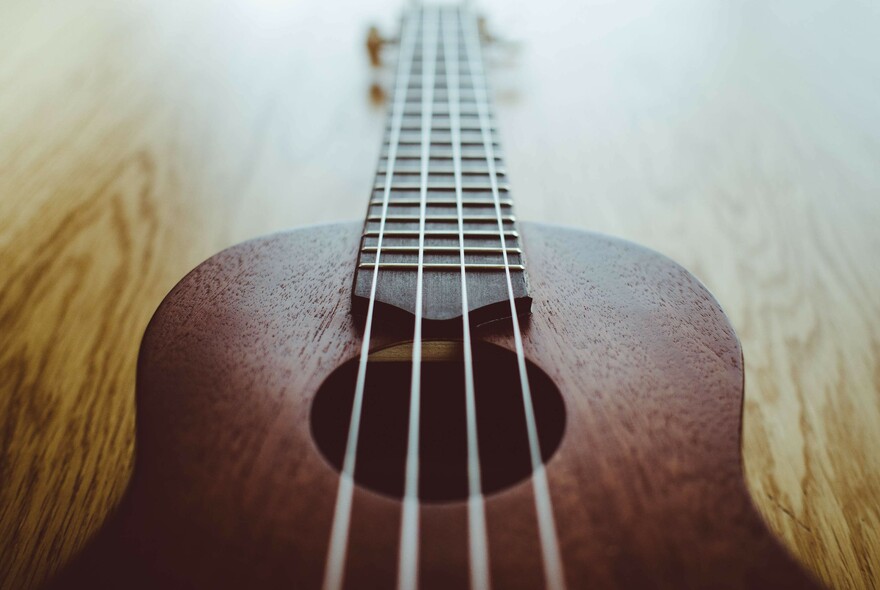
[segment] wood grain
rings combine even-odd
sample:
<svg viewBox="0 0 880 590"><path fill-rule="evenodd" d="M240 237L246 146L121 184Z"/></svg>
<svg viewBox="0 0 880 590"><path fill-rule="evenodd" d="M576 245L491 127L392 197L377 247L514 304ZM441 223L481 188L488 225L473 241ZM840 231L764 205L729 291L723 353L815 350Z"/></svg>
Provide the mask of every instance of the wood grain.
<svg viewBox="0 0 880 590"><path fill-rule="evenodd" d="M880 588L880 383L878 221L880 217L880 128L876 7L869 3L781 2L775 4L648 0L616 3L486 2L495 31L525 41L514 68L499 49L493 76L508 167L521 219L563 222L625 237L662 251L694 272L718 297L743 342L746 362L744 457L750 490L763 515L799 557L835 588ZM371 101L370 84L387 84L390 72L371 73L361 46L367 22L378 21L392 31L396 3L170 2L38 1L0 5L0 360L0 588L30 587L49 576L97 527L120 497L131 470L134 412L134 369L139 339L159 300L184 273L217 250L241 240L298 224L362 218L379 148L384 109Z"/></svg>

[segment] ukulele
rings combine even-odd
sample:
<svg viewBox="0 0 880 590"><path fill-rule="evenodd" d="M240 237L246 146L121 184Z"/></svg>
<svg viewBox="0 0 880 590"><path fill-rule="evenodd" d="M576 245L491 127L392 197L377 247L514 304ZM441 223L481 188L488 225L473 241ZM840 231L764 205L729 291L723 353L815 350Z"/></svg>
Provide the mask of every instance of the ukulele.
<svg viewBox="0 0 880 590"><path fill-rule="evenodd" d="M54 582L57 587L122 588L443 588L591 588L819 588L772 536L748 498L740 447L744 364L738 339L718 304L696 278L664 256L620 239L554 226L519 223L513 212L509 184L487 85L478 21L468 5L410 7L402 18L396 75L380 158L364 223L315 226L260 238L227 249L199 265L178 283L158 308L144 335L137 368L135 470L121 505L85 552Z"/></svg>

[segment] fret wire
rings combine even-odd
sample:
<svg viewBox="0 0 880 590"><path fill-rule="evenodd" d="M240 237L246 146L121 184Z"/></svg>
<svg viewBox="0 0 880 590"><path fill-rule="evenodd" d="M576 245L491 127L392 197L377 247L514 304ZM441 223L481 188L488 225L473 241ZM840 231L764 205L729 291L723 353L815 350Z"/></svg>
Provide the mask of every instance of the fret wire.
<svg viewBox="0 0 880 590"><path fill-rule="evenodd" d="M448 161L452 161L451 151L447 151L445 147L439 147L432 150L430 159L442 159ZM483 161L487 158L484 153L468 152L461 155L462 160L473 161ZM398 154L397 158L401 160L419 160L421 156L407 150ZM495 153L495 160L501 161L501 156ZM410 146L402 146L405 148Z"/></svg>
<svg viewBox="0 0 880 590"><path fill-rule="evenodd" d="M439 216L435 215L426 217L426 222L456 222L460 220L467 222L496 222L496 218L487 216ZM421 217L410 215L390 215L386 217L386 221L407 222L414 221L418 221ZM504 222L512 223L516 221L514 215L508 215L503 218ZM377 221L381 219L381 215L369 215L367 218L368 221Z"/></svg>
<svg viewBox="0 0 880 590"><path fill-rule="evenodd" d="M429 270L462 270L461 263L426 263L422 262L414 263L388 262L383 262L378 264L378 268L382 269L397 270L418 270L422 269ZM518 264L513 264L465 263L464 270L493 271L504 271L508 270L517 271L525 271L524 265ZM376 263L368 262L362 262L357 266L362 269L368 269L377 267Z"/></svg>
<svg viewBox="0 0 880 590"><path fill-rule="evenodd" d="M411 119L407 119L402 126L402 134L407 137L419 132L421 129L421 122L416 122ZM474 121L463 129L462 138L464 139L477 136L482 132L478 122ZM449 121L444 121L441 125L435 120L430 122L434 131L440 131L439 135L446 138L450 133ZM386 138L390 131L386 126Z"/></svg>
<svg viewBox="0 0 880 590"><path fill-rule="evenodd" d="M476 254L500 254L503 248L495 247L464 246L465 253ZM462 247L458 245L452 246L425 246L424 250L427 252L438 253L459 253ZM402 253L409 253L418 252L418 246L383 246L383 251L387 252ZM366 253L376 253L376 246L364 246L360 251ZM522 250L518 247L507 247L508 254L521 254Z"/></svg>
<svg viewBox="0 0 880 590"><path fill-rule="evenodd" d="M461 104L461 114L468 116L475 116L478 112L477 104L473 102L465 102ZM405 101L405 105L404 116L416 116L420 113L419 109L412 106L420 104L420 103L412 101ZM448 110L443 108L443 105L436 105L438 108L434 115L439 116L444 116L448 115Z"/></svg>
<svg viewBox="0 0 880 590"><path fill-rule="evenodd" d="M446 104L435 104L433 119L449 119L448 103ZM468 109L474 112L466 112L459 108L459 114L460 120L465 121L463 120L479 123L479 115L475 109ZM404 121L409 120L413 120L418 118L418 114L404 114ZM489 113L489 119L494 120L495 118L494 113ZM474 105L466 105L470 107Z"/></svg>
<svg viewBox="0 0 880 590"><path fill-rule="evenodd" d="M430 158L443 157L450 159L452 158L451 151L448 146L432 145ZM463 158L467 155L479 156L485 159L485 152L480 149L476 149L481 146L463 146L462 156ZM415 155L421 155L421 150L416 148L419 146L408 145L401 145L399 151ZM388 147L387 141L383 141L382 147L383 151L383 156ZM496 156L500 159L501 155L496 148ZM435 154L443 154L443 156L436 156Z"/></svg>
<svg viewBox="0 0 880 590"><path fill-rule="evenodd" d="M474 102L478 101L481 94L488 89L483 86L474 86L470 88L460 89L459 94L459 100L463 101ZM448 88L438 88L432 96L433 100L437 102L444 102L448 104ZM411 85L405 89L410 101L409 96L418 95L419 100L422 96L423 87L419 85L415 86Z"/></svg>
<svg viewBox="0 0 880 590"><path fill-rule="evenodd" d="M421 145L421 140L414 137L406 137L399 140L399 145L404 146L416 146ZM444 139L438 138L431 141L431 146L438 147L452 146L451 139ZM461 147L478 147L483 145L482 140L461 140ZM492 142L497 146L499 145L497 141ZM387 139L386 141L383 143L387 143Z"/></svg>
<svg viewBox="0 0 880 590"><path fill-rule="evenodd" d="M415 199L403 198L391 201L389 205L396 206L415 206L421 204L421 199ZM462 204L467 207L495 207L495 202L486 200L472 201L466 201ZM456 199L438 199L428 201L428 206L453 206L457 204ZM501 207L512 207L512 201L508 200L502 200ZM381 205L383 201L375 199L370 201L370 205Z"/></svg>
<svg viewBox="0 0 880 590"><path fill-rule="evenodd" d="M448 180L454 178L454 167L450 166L448 162L434 162L429 173L431 178L437 180ZM463 175L469 177L464 180L474 181L483 178L488 179L489 171L485 168L472 167L461 170ZM413 167L407 166L398 166L393 175L401 180L410 180L414 176L418 176L420 172ZM384 178L386 174L385 168L381 165L377 170L376 177L384 183ZM500 176L505 176L505 172L496 170L496 174Z"/></svg>
<svg viewBox="0 0 880 590"><path fill-rule="evenodd" d="M468 98L462 98L458 101L461 107L473 107L473 110L477 110L482 106L489 108L492 106L487 104L480 105L476 99ZM409 98L404 102L408 106L416 106L421 104L421 98L422 94L421 91L414 93L413 98ZM447 103L446 97L437 97L434 99L438 101L438 106Z"/></svg>
<svg viewBox="0 0 880 590"><path fill-rule="evenodd" d="M436 122L432 124L432 130L446 132L450 131L450 127L448 125L438 124ZM405 132L416 132L420 131L421 127L420 125L408 125L401 128ZM462 128L463 131L472 132L479 132L480 130L478 126L467 126ZM493 126L492 131L497 131Z"/></svg>
<svg viewBox="0 0 880 590"><path fill-rule="evenodd" d="M442 137L431 141L429 148L433 148L435 152L449 153L444 150L451 150L452 143L450 139ZM460 147L464 149L468 149L471 155L475 155L484 144L481 140L468 139L460 141ZM421 147L421 142L417 138L410 137L400 139L398 144L402 149ZM500 143L496 140L491 141L497 149ZM389 140L385 140L382 147L387 146Z"/></svg>
<svg viewBox="0 0 880 590"><path fill-rule="evenodd" d="M449 85L450 71L448 70L442 73L444 74L436 76L435 87L441 85L448 89ZM474 81L468 81L464 86L459 78L458 85L460 90L470 89L474 87ZM417 78L415 79L411 78L408 88L412 88L416 87L421 88L423 84ZM485 82L480 82L479 87L486 87Z"/></svg>
<svg viewBox="0 0 880 590"><path fill-rule="evenodd" d="M401 146L396 155L398 160L403 160L407 166L412 165L414 161L420 161L421 154L419 150L414 151L410 149L413 146ZM472 165L485 162L486 158L485 152L468 149L466 153L463 148L461 156L462 161ZM441 147L433 146L430 155L430 160L435 161L453 162L453 157L449 148L445 146ZM499 164L502 160L502 156L496 152L493 157ZM387 157L384 150L381 158Z"/></svg>
<svg viewBox="0 0 880 590"><path fill-rule="evenodd" d="M460 134L461 145L482 145L481 130L467 130ZM408 129L401 128L400 144L405 144L418 143L421 127L417 129L413 126ZM446 144L451 145L452 138L450 129L438 129L430 124L431 130L437 132L436 136L432 136L432 144L436 145L441 144ZM390 134L390 130L383 139L386 144ZM498 144L497 140L492 143Z"/></svg>
<svg viewBox="0 0 880 590"><path fill-rule="evenodd" d="M478 90L485 89L485 87L479 86L469 86L460 89L459 99L473 100ZM444 87L438 88L436 89L443 94L435 95L435 100L439 102L445 98L448 103L448 87ZM412 94L421 92L423 88L420 84L411 84L407 89L408 93Z"/></svg>
<svg viewBox="0 0 880 590"><path fill-rule="evenodd" d="M471 133L478 133L482 131L479 121L475 118L469 118L465 121L461 121L461 129ZM402 123L402 131L419 131L421 128L421 121L411 116L407 116ZM432 127L436 130L450 132L450 123L448 117L439 117L435 116L432 122ZM390 131L390 121L385 128L386 133ZM490 126L494 131L496 127L494 123Z"/></svg>
<svg viewBox="0 0 880 590"><path fill-rule="evenodd" d="M421 121L415 121L410 116L403 121L402 127L402 131L406 132L421 131ZM432 127L435 131L451 131L448 120L443 120L435 118L432 122ZM482 131L478 121L472 121L469 123L462 123L461 130L472 133ZM386 132L390 132L390 127L385 127ZM495 130L494 124L491 130Z"/></svg>
<svg viewBox="0 0 880 590"><path fill-rule="evenodd" d="M445 122L429 124L433 131L438 131L438 137L434 139L435 143L442 141L448 144L449 140L448 138L450 130L448 123L444 121ZM415 135L419 134L422 128L420 123L410 123L402 128L403 138L403 142L408 142L413 140ZM477 124L470 125L465 128L465 137L463 137L464 144L474 140L474 139L482 130ZM388 136L390 130L386 128L383 138L383 142L387 142ZM497 130L493 124L492 131Z"/></svg>
<svg viewBox="0 0 880 590"><path fill-rule="evenodd" d="M421 128L421 122L413 121L413 118L407 118L403 121L402 130L405 132L419 131ZM435 117L432 123L432 128L437 131L450 131L449 121L445 119L439 119ZM461 129L466 132L473 133L482 131L478 121L461 122ZM386 126L386 132L390 131L390 128ZM491 130L495 130L494 124Z"/></svg>
<svg viewBox="0 0 880 590"><path fill-rule="evenodd" d="M488 168L484 166L472 165L475 163L462 161L462 173L466 175L473 174L488 175ZM432 162L432 173L437 174L454 174L454 167L450 164L451 160ZM403 162L399 162L394 171L394 175L409 174L417 174L421 170L409 165L412 161L408 160ZM387 167L384 162L380 162L377 173L383 175L387 173ZM504 167L500 166L496 168L496 173L500 175L504 175L505 171ZM471 165L465 167L466 163Z"/></svg>
<svg viewBox="0 0 880 590"><path fill-rule="evenodd" d="M392 190L404 191L413 190L420 188L420 184L412 181L397 180L392 186ZM492 190L491 182L488 184L469 184L463 187L463 191L470 192L483 190L484 191ZM433 183L427 187L433 191L454 191L456 186L442 183ZM501 192L509 192L509 186L505 184L498 187ZM374 188L381 188L381 186L374 186Z"/></svg>
<svg viewBox="0 0 880 590"><path fill-rule="evenodd" d="M437 179L445 179L453 175L454 171L452 167L445 164L438 164L432 164L431 177ZM402 179L418 175L420 171L404 167L399 167L394 172L394 177ZM485 169L478 169L471 168L462 170L463 175L472 179L475 177L487 177L489 172ZM384 167L380 167L377 171L377 177L386 175ZM507 176L503 168L495 171L500 176Z"/></svg>
<svg viewBox="0 0 880 590"><path fill-rule="evenodd" d="M416 230L385 230L383 234L385 236L403 237L406 236L419 236L423 233L426 237L456 237L459 235L458 231L446 230L428 230L424 231ZM514 230L506 230L501 233L493 231L471 230L466 230L464 234L467 237L484 237L489 238L512 237L514 238L519 237L518 231ZM379 231L375 230L368 230L363 233L363 237L379 237Z"/></svg>

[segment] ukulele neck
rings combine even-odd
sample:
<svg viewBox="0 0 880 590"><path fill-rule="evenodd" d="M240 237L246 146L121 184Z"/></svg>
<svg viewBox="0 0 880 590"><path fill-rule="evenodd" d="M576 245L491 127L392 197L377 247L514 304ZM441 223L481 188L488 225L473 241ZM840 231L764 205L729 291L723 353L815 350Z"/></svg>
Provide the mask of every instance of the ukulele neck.
<svg viewBox="0 0 880 590"><path fill-rule="evenodd" d="M352 309L356 314L367 315L373 301L373 314L403 317L415 315L416 293L421 285L423 320L440 322L460 319L466 307L470 322L476 324L511 317L511 299L518 315L528 313L531 305L525 264L487 82L477 19L467 6L426 6L409 9L404 16L399 43L396 79L356 268Z"/></svg>

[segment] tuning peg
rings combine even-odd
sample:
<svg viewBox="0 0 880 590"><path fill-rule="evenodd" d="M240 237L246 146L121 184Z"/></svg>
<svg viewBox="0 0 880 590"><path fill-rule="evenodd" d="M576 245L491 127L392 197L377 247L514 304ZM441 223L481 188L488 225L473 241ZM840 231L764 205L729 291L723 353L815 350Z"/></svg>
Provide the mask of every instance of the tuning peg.
<svg viewBox="0 0 880 590"><path fill-rule="evenodd" d="M505 49L519 49L521 42L496 35L489 30L486 17L480 15L477 20L479 37L481 41L488 45L493 45L501 47Z"/></svg>
<svg viewBox="0 0 880 590"><path fill-rule="evenodd" d="M485 16L479 16L477 20L478 30L479 35L481 40L485 43L490 44L499 40L491 34L488 29L487 20Z"/></svg>
<svg viewBox="0 0 880 590"><path fill-rule="evenodd" d="M381 51L383 46L396 43L396 39L388 39L382 36L378 28L374 25L369 28L367 36L366 45L370 60L372 66L377 67L382 64L381 57Z"/></svg>
<svg viewBox="0 0 880 590"><path fill-rule="evenodd" d="M515 61L522 47L521 42L496 35L490 31L487 23L487 19L483 16L479 16L477 20L478 32L481 41L489 48L497 48L508 62Z"/></svg>

